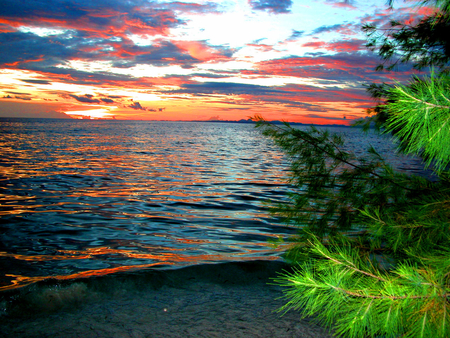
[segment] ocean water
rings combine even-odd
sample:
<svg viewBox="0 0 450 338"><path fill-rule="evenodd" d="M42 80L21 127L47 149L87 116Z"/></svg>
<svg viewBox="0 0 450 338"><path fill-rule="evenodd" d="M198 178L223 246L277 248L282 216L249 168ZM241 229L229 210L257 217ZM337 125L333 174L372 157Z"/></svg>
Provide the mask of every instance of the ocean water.
<svg viewBox="0 0 450 338"><path fill-rule="evenodd" d="M266 139L250 124L225 123L16 119L2 119L0 123L0 290L10 290L51 278L57 280L76 280L86 277L112 275L123 272L174 268L207 263L217 263L280 260L281 251L274 249L269 243L272 238L288 236L295 232L267 214L265 202L284 200L290 188L286 182L287 163L281 152ZM331 131L343 133L351 149L359 155L371 144L398 169L416 173L424 170L418 159L396 155L390 139L372 133L367 135L356 129L333 127Z"/></svg>

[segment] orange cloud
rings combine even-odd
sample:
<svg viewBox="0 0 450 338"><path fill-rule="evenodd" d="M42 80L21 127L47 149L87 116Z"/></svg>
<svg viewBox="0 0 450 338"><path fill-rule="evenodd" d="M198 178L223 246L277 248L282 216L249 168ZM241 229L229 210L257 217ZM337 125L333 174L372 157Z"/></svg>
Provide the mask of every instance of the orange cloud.
<svg viewBox="0 0 450 338"><path fill-rule="evenodd" d="M230 58L223 55L218 51L206 45L205 43L197 41L172 41L176 46L187 53L194 58L201 61L209 61L214 60L216 61Z"/></svg>
<svg viewBox="0 0 450 338"><path fill-rule="evenodd" d="M302 46L305 47L309 47L315 49L322 49L339 52L355 52L367 49L364 45L365 41L361 40L354 39L350 40L346 40L333 42L329 43L322 41L316 41L304 43Z"/></svg>

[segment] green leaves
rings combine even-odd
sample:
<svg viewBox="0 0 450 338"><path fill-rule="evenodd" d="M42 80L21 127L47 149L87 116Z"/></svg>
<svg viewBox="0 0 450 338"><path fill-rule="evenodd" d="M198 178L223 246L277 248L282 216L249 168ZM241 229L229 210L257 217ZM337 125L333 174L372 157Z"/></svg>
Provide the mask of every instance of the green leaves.
<svg viewBox="0 0 450 338"><path fill-rule="evenodd" d="M287 124L281 125L273 125L267 122L261 116L256 116L257 127L261 129L264 135L268 136L285 152L290 161L290 174L289 181L292 185L293 190L287 203L279 204L272 207L272 212L287 222L292 225L299 225L319 236L335 235L342 232L352 231L354 225L360 223L360 214L358 210L368 206L382 207L387 210L394 204L400 205L406 202L406 195L422 187L413 185L417 183L408 176L394 172L373 149L366 158L358 158L343 149L343 140L337 135L331 135L325 131L314 128L307 131L292 127ZM302 235L308 237L306 233Z"/></svg>
<svg viewBox="0 0 450 338"><path fill-rule="evenodd" d="M274 281L283 286L287 303L280 311L292 309L300 310L303 316L315 316L322 324L332 326L337 335L348 337L449 337L450 263L450 175L442 173L440 182L431 182L419 177L403 175L396 172L384 162L374 149L369 149L366 158L357 158L344 150L341 138L315 128L305 131L287 125L273 125L256 116L257 126L282 149L290 160L292 191L289 202L272 207L272 211L276 216L280 216L289 224L299 227L299 235L290 239L291 245L284 257L294 264L294 269L281 275ZM401 124L396 132L402 131L406 127Z"/></svg>
<svg viewBox="0 0 450 338"><path fill-rule="evenodd" d="M391 132L399 139L401 148L404 152L416 154L423 156L427 165L434 163L438 171L442 171L450 162L450 78L447 74L442 74L438 77L434 76L422 79L415 77L409 85L398 85L391 89L387 96L388 103L385 105L389 115L386 125L386 131Z"/></svg>
<svg viewBox="0 0 450 338"><path fill-rule="evenodd" d="M423 269L414 264L402 263L394 270L381 272L372 261L361 258L356 249L336 242L327 247L317 239L310 242L310 248L319 258L301 263L290 272L285 272L276 279L277 284L285 286L285 297L290 301L279 311L286 311L290 309L302 309L302 316L315 316L321 324L334 325L336 335L350 337L375 337L379 336L392 337L445 337L450 333L448 326L450 322L448 298L450 294L450 288L440 278L436 268Z"/></svg>
<svg viewBox="0 0 450 338"><path fill-rule="evenodd" d="M323 324L333 326L337 335L348 337L450 337L450 170L450 72L448 67L450 60L450 0L423 0L418 3L438 6L437 12L413 26L393 21L388 31L380 32L374 25L365 25L363 29L368 37L368 47L378 52L388 69L393 69L399 63L411 63L419 70L433 65L441 72L428 78L415 77L407 85L371 84L367 90L381 102L370 112L375 114L372 119L359 123L368 127L375 122L376 126L394 135L398 139L399 151L420 155L428 166L432 166L439 173L439 181L435 182L411 175L401 175L388 166L374 149L369 149L365 158L357 158L345 150L341 137L313 128L308 131L290 127L287 123L281 126L269 124L261 116L256 116L257 126L285 152L290 161L292 191L289 202L272 207L272 212L290 224L299 227L299 235L290 239L291 244L284 257L294 264L293 270L282 274L274 281L283 286L287 304L279 311L300 310L303 316L313 316Z"/></svg>

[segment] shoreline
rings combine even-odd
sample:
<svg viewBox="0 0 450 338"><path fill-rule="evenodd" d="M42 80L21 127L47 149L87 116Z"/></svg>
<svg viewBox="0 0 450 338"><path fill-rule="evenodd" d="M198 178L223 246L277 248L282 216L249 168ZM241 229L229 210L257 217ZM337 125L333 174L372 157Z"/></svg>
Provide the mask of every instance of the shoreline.
<svg viewBox="0 0 450 338"><path fill-rule="evenodd" d="M68 283L38 283L3 297L0 303L2 310L0 317L0 337L68 337L252 337L332 337L330 331L315 324L308 318L301 320L299 312L291 311L283 314L276 312L284 303L281 286L268 284L277 273L289 267L284 263L267 261L207 264L168 270L149 270L141 272L119 274L72 281Z"/></svg>

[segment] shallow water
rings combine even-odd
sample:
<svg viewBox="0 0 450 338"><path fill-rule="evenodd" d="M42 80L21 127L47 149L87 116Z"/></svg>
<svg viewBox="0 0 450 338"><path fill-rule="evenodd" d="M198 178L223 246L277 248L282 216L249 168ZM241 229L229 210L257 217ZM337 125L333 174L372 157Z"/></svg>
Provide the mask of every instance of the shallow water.
<svg viewBox="0 0 450 338"><path fill-rule="evenodd" d="M268 241L279 236L286 237L294 231L271 218L264 207L264 202L284 199L289 187L286 183L287 165L283 155L250 124L229 123L51 120L4 120L0 124L0 291L15 288L48 278L69 279L109 274L125 271L232 261L277 260L281 253L269 246ZM394 155L392 144L386 139L373 134L364 135L358 130L346 128L330 128L346 135L350 147L357 153L363 151L369 143L388 156L388 160L400 169L413 172L421 170L420 161Z"/></svg>

